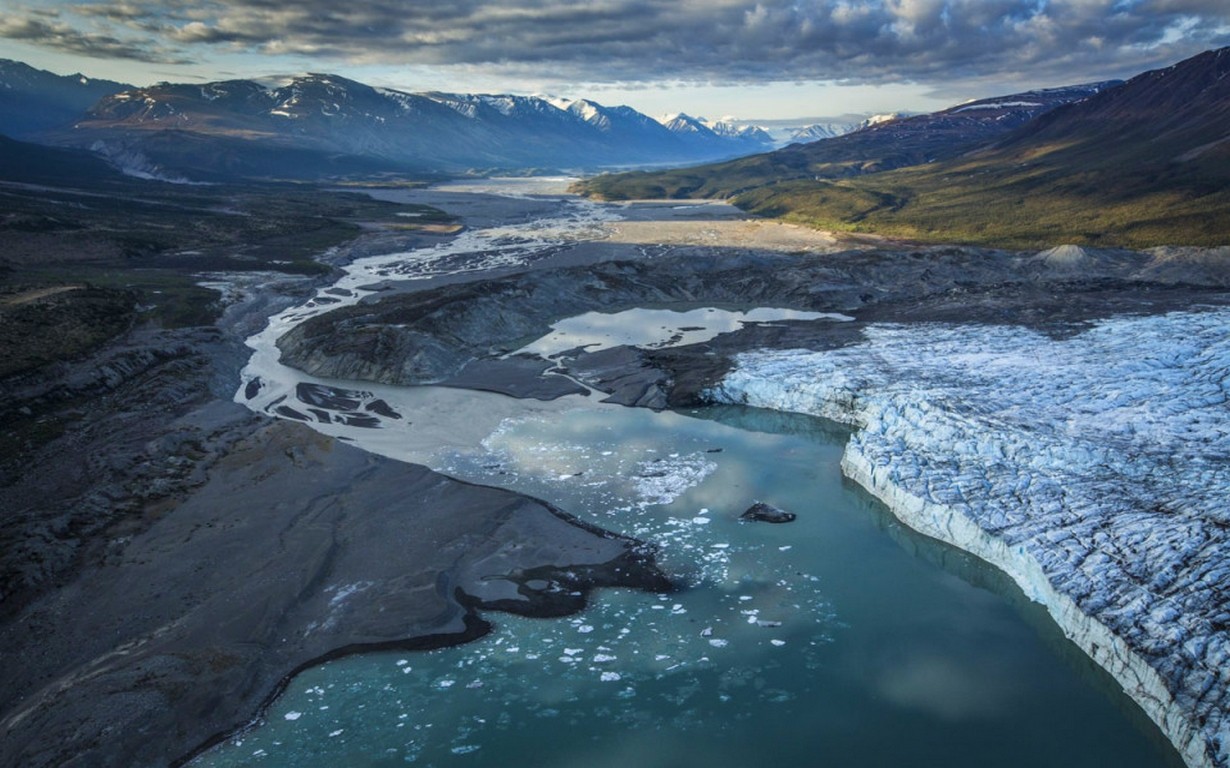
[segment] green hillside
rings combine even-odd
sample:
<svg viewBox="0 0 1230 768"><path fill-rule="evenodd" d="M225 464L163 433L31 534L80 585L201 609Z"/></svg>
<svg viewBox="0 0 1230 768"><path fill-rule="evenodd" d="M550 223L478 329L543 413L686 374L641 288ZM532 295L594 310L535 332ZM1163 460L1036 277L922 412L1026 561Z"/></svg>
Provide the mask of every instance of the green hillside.
<svg viewBox="0 0 1230 768"><path fill-rule="evenodd" d="M1067 242L1097 246L1146 247L1165 244L1230 245L1230 76L1230 49L1208 52L1166 69L1145 73L1122 85L1046 113L1007 137L931 162L922 161L882 172L867 166L865 147L836 139L722 164L668 172L599 177L580 185L584 193L607 198L676 197L728 199L749 212L834 230L875 233L927 242L953 242L1027 248Z"/></svg>

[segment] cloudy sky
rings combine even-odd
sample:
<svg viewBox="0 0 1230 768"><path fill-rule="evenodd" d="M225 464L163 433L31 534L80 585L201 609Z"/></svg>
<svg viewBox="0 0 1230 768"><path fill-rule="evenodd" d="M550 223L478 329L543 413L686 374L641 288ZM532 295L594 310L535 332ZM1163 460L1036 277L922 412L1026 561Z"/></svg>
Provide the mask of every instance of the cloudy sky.
<svg viewBox="0 0 1230 768"><path fill-rule="evenodd" d="M969 99L1040 87L1127 76L1230 43L1230 3L1226 0L617 0L297 0L0 0L0 55L60 73L80 72L142 85L160 80L189 81L325 70L374 84L413 90L493 91L587 96L607 104L626 103L652 114L678 110L711 117L778 118L938 108Z"/></svg>

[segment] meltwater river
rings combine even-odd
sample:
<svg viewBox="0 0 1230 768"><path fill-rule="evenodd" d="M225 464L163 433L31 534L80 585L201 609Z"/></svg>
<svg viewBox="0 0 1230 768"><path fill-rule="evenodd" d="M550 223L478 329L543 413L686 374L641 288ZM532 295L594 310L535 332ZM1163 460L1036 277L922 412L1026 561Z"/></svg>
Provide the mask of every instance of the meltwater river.
<svg viewBox="0 0 1230 768"><path fill-rule="evenodd" d="M1110 678L1069 644L1046 616L993 568L898 525L884 507L840 475L844 430L823 420L744 408L715 407L677 413L622 408L575 395L546 403L436 387L400 388L318 380L278 365L273 340L298 321L332 306L319 300L274 318L268 331L252 340L255 353L237 398L266 413L284 405L316 427L366 449L431 466L453 476L521 491L546 500L591 523L657 544L661 565L685 587L668 596L607 589L579 616L541 621L494 614L495 632L475 643L432 652L367 654L330 662L300 674L255 727L197 759L198 766L754 766L776 764L819 766L1162 766L1180 764L1172 749ZM471 233L441 248L357 262L340 284L320 296L349 300L376 276L422 277L433 269L482 271L469 254L494 253L500 267L534 258L534 244L581 236L619 211L563 200L558 219ZM301 383L353 389L380 429L331 417L326 404L300 402ZM796 512L798 519L785 525L739 522L739 514L757 499ZM651 320L669 336L676 329L659 314ZM647 317L633 312L623 322L643 326ZM693 329L699 321L691 314L674 325Z"/></svg>

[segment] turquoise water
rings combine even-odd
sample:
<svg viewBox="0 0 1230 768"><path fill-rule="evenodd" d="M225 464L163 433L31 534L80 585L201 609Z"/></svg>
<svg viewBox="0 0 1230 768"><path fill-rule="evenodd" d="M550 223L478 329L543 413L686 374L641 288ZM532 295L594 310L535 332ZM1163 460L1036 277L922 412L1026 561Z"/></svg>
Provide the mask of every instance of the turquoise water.
<svg viewBox="0 0 1230 768"><path fill-rule="evenodd" d="M613 408L509 421L478 450L450 457L447 469L458 476L508 487L544 498L593 523L658 543L664 567L688 586L668 596L607 589L583 614L563 620L532 620L494 614L495 632L476 643L433 652L371 654L331 662L299 675L267 713L266 722L198 760L199 766L755 766L779 763L814 766L1160 766L1181 764L1131 702L998 573L960 553L899 527L880 505L841 477L838 465L845 433L820 420L748 409L712 408L680 414ZM740 523L737 515L758 499L798 513L791 524Z"/></svg>

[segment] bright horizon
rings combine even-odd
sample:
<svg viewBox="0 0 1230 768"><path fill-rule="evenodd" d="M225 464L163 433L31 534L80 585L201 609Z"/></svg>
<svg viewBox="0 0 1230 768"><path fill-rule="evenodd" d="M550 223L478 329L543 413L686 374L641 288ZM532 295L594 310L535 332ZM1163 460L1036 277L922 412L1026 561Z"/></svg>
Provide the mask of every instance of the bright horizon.
<svg viewBox="0 0 1230 768"><path fill-rule="evenodd" d="M631 107L653 116L678 112L713 119L729 116L745 121L797 120L900 111L932 111L970 100L1041 88L1128 77L1230 43L1230 9L1220 0L949 0L884 0L864 3L721 0L596 0L583 5L557 0L462 4L456 8L392 8L377 0L355 0L338 9L330 0L306 0L291 8L274 8L259 0L215 0L194 4L131 0L117 4L88 0L0 1L0 55L60 74L75 73L144 86L160 81L201 82L321 71L397 90L557 95Z"/></svg>

